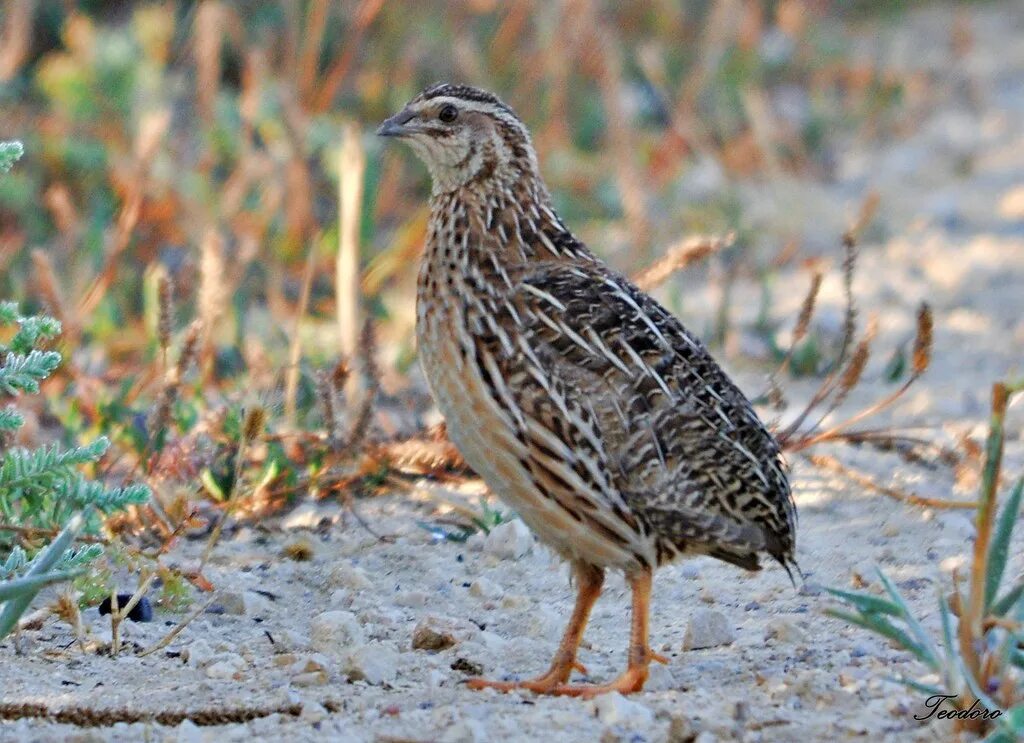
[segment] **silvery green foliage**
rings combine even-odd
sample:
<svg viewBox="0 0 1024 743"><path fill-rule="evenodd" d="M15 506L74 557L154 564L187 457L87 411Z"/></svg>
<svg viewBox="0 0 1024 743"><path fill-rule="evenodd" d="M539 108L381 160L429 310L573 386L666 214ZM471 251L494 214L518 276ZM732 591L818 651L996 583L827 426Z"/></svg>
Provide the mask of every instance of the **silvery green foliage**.
<svg viewBox="0 0 1024 743"><path fill-rule="evenodd" d="M108 439L101 437L88 444L69 448L52 443L32 450L11 446L0 449L0 524L20 530L62 531L55 539L31 557L9 537L13 530L0 531L0 639L11 631L36 594L46 585L75 577L103 551L97 544L75 549L73 541L81 531L96 533L100 527L102 516L148 500L150 491L144 484L113 488L85 478L79 466L99 461L109 447ZM0 326L17 326L8 344L0 344L0 397L12 398L38 392L40 383L56 370L61 360L60 353L38 349L36 345L59 334L60 323L49 317L21 316L15 303L1 302L0 307ZM0 437L8 437L23 424L23 417L11 406L0 408Z"/></svg>
<svg viewBox="0 0 1024 743"><path fill-rule="evenodd" d="M0 173L9 171L16 161L19 160L23 153L23 147L21 143L17 141L11 142L0 142Z"/></svg>

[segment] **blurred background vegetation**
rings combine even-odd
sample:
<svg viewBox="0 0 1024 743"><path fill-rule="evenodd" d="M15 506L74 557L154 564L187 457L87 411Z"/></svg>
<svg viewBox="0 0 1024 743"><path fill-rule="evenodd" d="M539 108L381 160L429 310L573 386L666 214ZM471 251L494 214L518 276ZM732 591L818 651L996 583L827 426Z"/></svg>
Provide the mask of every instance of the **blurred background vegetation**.
<svg viewBox="0 0 1024 743"><path fill-rule="evenodd" d="M735 179L784 172L828 179L833 162L830 150L843 130L879 135L897 124L902 80L844 57L844 31L877 4L837 4L799 0L625 3L496 1L389 3L378 1L41 2L14 0L1 9L4 41L0 61L0 134L23 140L28 156L0 188L0 294L55 313L69 336L96 364L131 363L154 353L155 277L170 276L180 319L203 314L208 382L257 371L257 387L272 387L283 371L309 255L313 278L304 334L324 340L307 347L315 362L336 355L334 263L339 243L339 170L352 167L361 192L356 233L359 279L367 310L379 319L387 368L407 369L411 361L412 264L423 241L429 185L426 173L402 148L385 148L371 134L376 123L433 80L461 81L496 90L532 128L559 211L596 249L623 271L635 271L688 233L736 233L735 253L755 243L729 185ZM356 158L341 156L345 126L355 125ZM778 253L781 244L758 246Z"/></svg>
<svg viewBox="0 0 1024 743"><path fill-rule="evenodd" d="M18 444L109 438L112 452L90 473L109 483L143 480L153 492L152 503L107 526L137 536L129 561L160 558L179 535L223 511L265 512L310 492L350 494L392 488L395 462L422 474L458 460L439 429L421 437L435 419L416 367L413 340L415 267L427 224L428 175L403 147L385 147L372 130L423 87L442 79L496 90L531 128L557 208L576 232L616 268L633 275L700 235L711 236L693 272L716 291L717 304L694 328L729 355L731 283L742 278L760 352L740 349L767 370L787 355L776 335L786 319L771 310L772 273L804 257L804 231L829 231L817 223L770 231L755 229L737 190L741 183L768 191L787 178L822 184L834 177L837 147L849 138L882 139L907 127L923 90L920 80L850 51L851 32L862 24L883 25L906 4L723 0L635 3L541 0L389 3L378 0L139 2L13 0L0 6L0 139L21 140L26 155L0 183L0 296L60 320L64 333L49 342L66 361L26 407ZM784 364L793 375L820 375L831 369L814 329ZM669 280L658 294L685 318L682 285ZM417 436L420 449L378 451L363 444ZM943 42L954 56L963 36L955 26ZM878 199L867 199L856 233L866 227ZM33 548L17 524L0 524ZM830 250L840 241L838 229L826 237ZM906 361L889 380L911 372ZM673 273L670 259L657 282Z"/></svg>

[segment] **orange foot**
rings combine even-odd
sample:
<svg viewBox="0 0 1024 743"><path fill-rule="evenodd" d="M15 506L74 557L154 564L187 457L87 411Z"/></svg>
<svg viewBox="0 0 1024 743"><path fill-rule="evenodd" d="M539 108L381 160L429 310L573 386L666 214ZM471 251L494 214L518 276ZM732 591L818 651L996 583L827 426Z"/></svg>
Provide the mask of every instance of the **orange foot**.
<svg viewBox="0 0 1024 743"><path fill-rule="evenodd" d="M520 681L496 681L480 678L469 679L465 684L472 690L493 689L502 692L508 692L519 689L525 689L540 694L551 694L557 688L566 684L573 669L587 675L587 668L576 660L572 664L553 668L538 678Z"/></svg>
<svg viewBox="0 0 1024 743"><path fill-rule="evenodd" d="M635 666L629 668L615 680L607 684L594 685L590 684L562 684L555 687L549 693L562 696L570 696L585 699L590 699L605 693L616 692L625 695L639 692L643 687L648 675L647 666Z"/></svg>

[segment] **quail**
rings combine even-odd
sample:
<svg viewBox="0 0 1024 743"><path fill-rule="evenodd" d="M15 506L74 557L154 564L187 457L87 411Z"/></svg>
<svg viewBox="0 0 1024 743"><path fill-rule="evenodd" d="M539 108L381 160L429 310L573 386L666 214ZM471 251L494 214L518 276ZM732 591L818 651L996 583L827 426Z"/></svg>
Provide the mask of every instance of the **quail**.
<svg viewBox="0 0 1024 743"><path fill-rule="evenodd" d="M553 207L528 130L518 116L494 94L465 85L437 84L425 89L379 127L377 134L405 141L424 162L432 178L428 234L417 283L417 339L419 359L453 443L490 489L516 512L539 539L571 563L578 593L572 615L549 670L537 678L519 681L471 680L469 686L588 697L610 691L629 693L642 689L651 661L666 661L649 648L648 621L653 571L685 555L708 555L749 570L758 570L760 554L768 554L789 571L794 564L796 513L780 448L745 396L697 339L666 309L604 263L570 232ZM607 684L569 684L583 632L608 570L622 571L633 593L627 670Z"/></svg>

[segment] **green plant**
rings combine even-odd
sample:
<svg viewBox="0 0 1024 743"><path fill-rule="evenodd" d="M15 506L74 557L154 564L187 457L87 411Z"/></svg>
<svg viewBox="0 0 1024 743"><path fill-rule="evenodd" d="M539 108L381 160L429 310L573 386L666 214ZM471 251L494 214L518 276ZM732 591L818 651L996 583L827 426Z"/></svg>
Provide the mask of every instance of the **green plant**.
<svg viewBox="0 0 1024 743"><path fill-rule="evenodd" d="M91 544L75 549L72 544L80 532L98 533L102 515L124 509L127 505L144 503L149 497L148 487L136 485L110 489L99 482L88 480L78 467L98 460L108 449L108 441L102 437L87 445L65 449L57 444L44 445L32 450L6 445L0 453L0 639L10 632L37 593L48 584L73 578L84 572L86 565L103 551L99 544ZM7 344L0 343L0 395L37 394L40 383L59 366L61 354L36 347L59 334L61 325L51 317L21 316L15 303L0 303L0 327L17 327ZM24 423L23 415L10 406L0 411L0 436L5 444ZM48 545L39 543L47 537L55 537Z"/></svg>
<svg viewBox="0 0 1024 743"><path fill-rule="evenodd" d="M17 160L19 160L23 153L23 147L21 142L15 141L10 142L0 142L0 172L4 173L8 172Z"/></svg>
<svg viewBox="0 0 1024 743"><path fill-rule="evenodd" d="M959 729L988 734L987 741L1007 743L1024 738L1024 692L1021 682L1024 671L1024 578L1005 589L1003 583L1013 530L1019 514L1024 488L1024 477L1018 478L998 516L996 505L1003 450L1005 412L1011 395L1024 391L1024 379L1012 384L997 383L993 386L991 418L976 519L977 532L965 596L955 575L952 591L937 597L942 636L937 643L912 613L901 593L883 572L878 573L886 595L828 589L855 611L832 609L827 613L883 636L901 648L907 650L939 677L938 683L924 683L901 677L898 681L929 696L929 708L947 700L957 712L951 712Z"/></svg>

